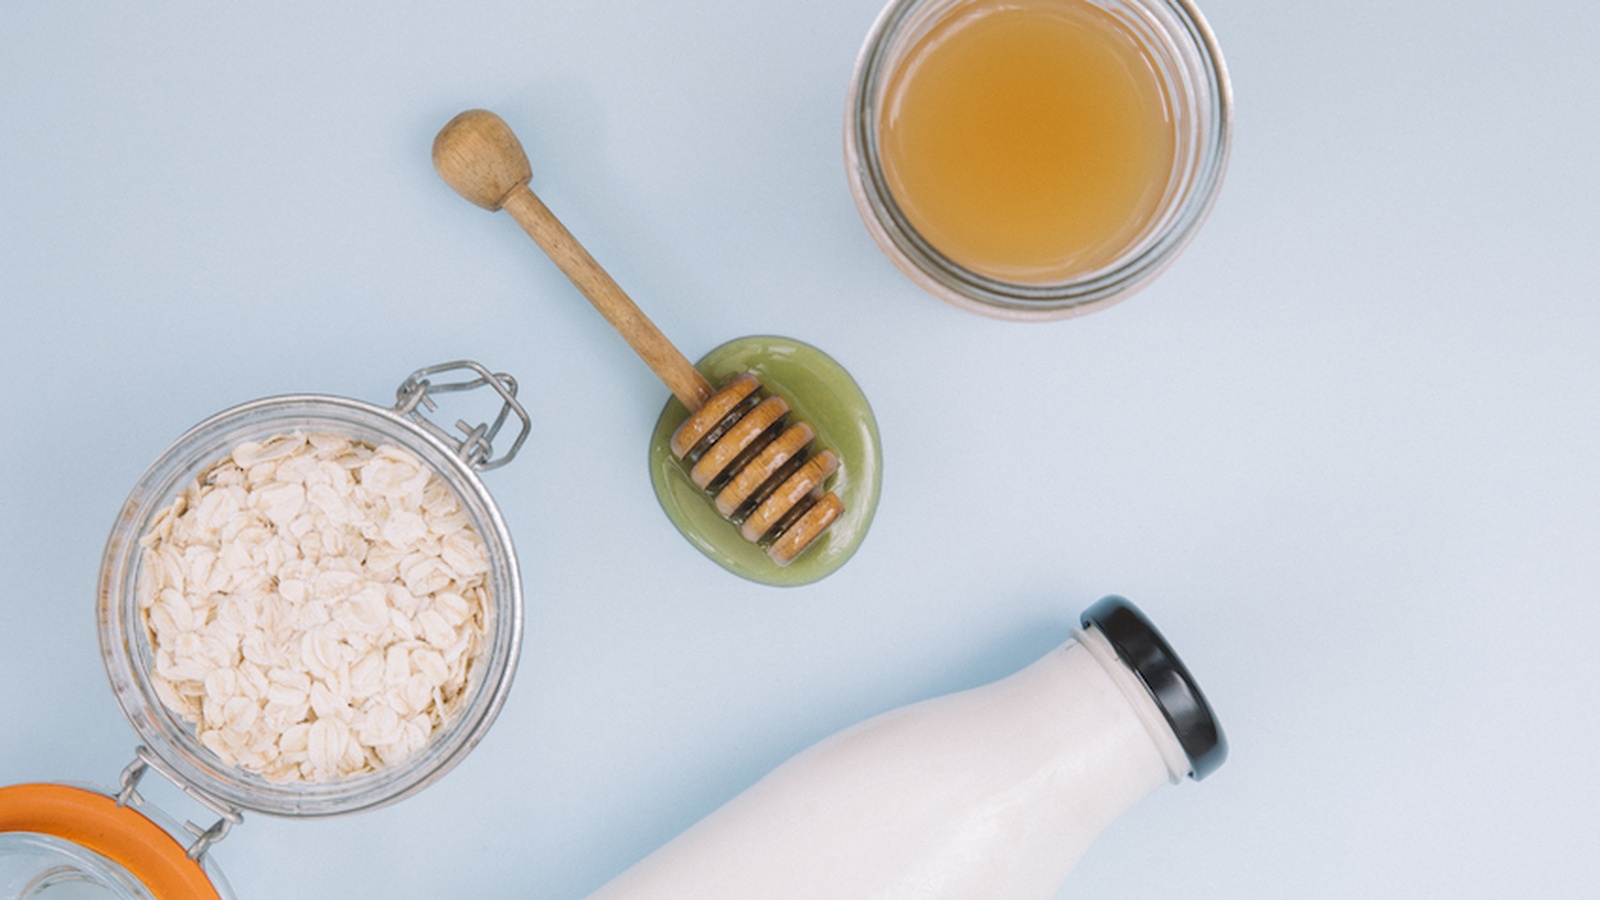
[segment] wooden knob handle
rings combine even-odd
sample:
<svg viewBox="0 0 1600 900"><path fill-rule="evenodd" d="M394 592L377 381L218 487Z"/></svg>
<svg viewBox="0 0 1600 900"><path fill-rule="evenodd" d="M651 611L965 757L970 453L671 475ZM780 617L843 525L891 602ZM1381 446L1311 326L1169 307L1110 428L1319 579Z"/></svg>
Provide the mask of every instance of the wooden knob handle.
<svg viewBox="0 0 1600 900"><path fill-rule="evenodd" d="M713 393L713 387L671 343L530 189L531 168L518 138L498 115L485 110L469 110L454 117L436 136L432 152L434 166L448 186L473 203L490 211L506 210L618 332L690 412L698 410Z"/></svg>
<svg viewBox="0 0 1600 900"><path fill-rule="evenodd" d="M459 194L484 209L498 211L512 191L529 183L531 176L530 165L518 138L500 117L486 110L469 110L454 117L436 136L432 151L433 163L444 181Z"/></svg>

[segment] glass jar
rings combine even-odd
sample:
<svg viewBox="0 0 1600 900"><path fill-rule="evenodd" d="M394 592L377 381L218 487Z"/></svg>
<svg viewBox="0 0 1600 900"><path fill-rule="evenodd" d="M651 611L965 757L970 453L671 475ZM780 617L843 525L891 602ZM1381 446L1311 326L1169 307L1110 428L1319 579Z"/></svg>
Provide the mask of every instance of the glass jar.
<svg viewBox="0 0 1600 900"><path fill-rule="evenodd" d="M64 885L75 885L80 892L86 893L92 888L107 894L145 899L153 897L141 881L121 865L70 841L44 834L25 832L0 832L0 897L48 900L52 892L65 891Z"/></svg>
<svg viewBox="0 0 1600 900"><path fill-rule="evenodd" d="M509 532L479 473L509 463L530 433L529 418L516 399L516 380L466 360L419 369L403 381L392 408L326 395L288 395L247 402L206 419L173 442L140 478L120 510L104 550L96 615L102 656L115 697L141 741L115 792L58 785L18 785L0 789L0 871L21 882L17 897L58 896L42 890L52 885L85 883L120 896L193 896L209 880L219 897L229 896L204 854L250 811L286 816L327 816L375 808L406 798L442 777L483 738L507 697L520 649L523 613L520 575ZM464 701L415 754L374 771L320 782L275 782L224 761L200 742L192 727L162 702L153 683L154 653L139 607L137 587L144 562L140 542L153 520L206 471L241 444L295 432L334 432L373 446L392 445L412 453L453 492L465 517L482 541L487 565L484 640L468 673ZM145 805L136 790L140 779L153 768L218 817L210 827L188 826L189 839L162 823L160 812ZM457 420L458 435L430 420L438 395L481 388L498 393L499 411L490 423L471 426ZM497 456L492 443L513 415L522 427L509 448Z"/></svg>
<svg viewBox="0 0 1600 900"><path fill-rule="evenodd" d="M183 842L185 833L165 813L142 801L136 789L143 763L138 761L126 772L121 790L62 784L24 784L0 788L0 898L7 900L84 900L106 898L133 900L233 900L234 894L221 872L204 853L216 832L193 825L189 833L200 832L187 846Z"/></svg>
<svg viewBox="0 0 1600 900"><path fill-rule="evenodd" d="M880 14L859 55L848 96L845 133L847 173L854 200L872 236L892 261L920 287L959 307L995 317L1019 320L1057 319L1097 310L1126 297L1160 274L1190 242L1215 202L1229 155L1233 119L1231 89L1224 61L1209 25L1190 0L1030 0L996 5L1011 9L1087 8L1104 12L1140 51L1161 89L1172 130L1172 162L1158 201L1139 229L1106 260L1089 269L1039 280L997 276L956 260L913 226L905 206L897 200L886 167L881 125L895 98L891 93L913 54L926 53L930 33L973 11L971 0L892 0Z"/></svg>

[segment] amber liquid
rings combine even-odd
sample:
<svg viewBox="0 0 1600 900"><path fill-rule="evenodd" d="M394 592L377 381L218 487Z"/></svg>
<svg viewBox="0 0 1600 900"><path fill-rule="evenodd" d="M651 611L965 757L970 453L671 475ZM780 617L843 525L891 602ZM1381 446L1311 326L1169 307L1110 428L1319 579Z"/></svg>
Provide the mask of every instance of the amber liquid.
<svg viewBox="0 0 1600 900"><path fill-rule="evenodd" d="M1165 91L1147 51L1112 15L1079 0L981 0L961 4L913 44L889 77L879 123L879 152L892 196L915 230L944 256L973 271L1002 280L1035 284L1059 282L1105 267L1143 235L1159 211L1173 168L1175 135Z"/></svg>

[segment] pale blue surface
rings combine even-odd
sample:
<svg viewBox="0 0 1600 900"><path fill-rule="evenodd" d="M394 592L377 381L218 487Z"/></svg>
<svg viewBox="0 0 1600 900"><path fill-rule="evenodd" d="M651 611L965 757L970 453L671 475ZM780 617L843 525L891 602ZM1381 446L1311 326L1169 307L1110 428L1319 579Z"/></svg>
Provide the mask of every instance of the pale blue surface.
<svg viewBox="0 0 1600 900"><path fill-rule="evenodd" d="M1180 262L1143 295L1086 319L1039 326L985 321L919 294L870 243L844 181L840 132L846 83L876 1L279 4L270 12L196 3L19 2L0 6L0 498L0 780L114 781L134 743L101 672L91 612L99 554L117 507L144 467L183 429L217 410L262 395L308 390L383 401L411 368L468 355L521 378L537 430L526 456L487 477L516 537L528 590L526 650L510 701L484 745L424 794L377 813L313 822L250 816L214 853L241 898L436 896L578 898L811 740L878 710L1008 673L1060 641L1078 610L1108 591L1128 594L1167 632L1209 691L1233 740L1233 758L1208 782L1161 791L1094 846L1063 897L1591 897L1600 892L1600 782L1589 769L1600 734L1600 321L1595 244L1600 230L1600 7L1592 5L1205 2L1232 69L1239 114L1232 168L1212 219ZM507 219L475 210L439 183L427 159L434 130L467 106L494 107L522 132L543 197L691 357L737 335L777 332L817 345L852 371L878 413L887 462L881 509L857 558L821 584L785 592L739 581L688 547L656 506L645 465L646 440L666 392Z"/></svg>

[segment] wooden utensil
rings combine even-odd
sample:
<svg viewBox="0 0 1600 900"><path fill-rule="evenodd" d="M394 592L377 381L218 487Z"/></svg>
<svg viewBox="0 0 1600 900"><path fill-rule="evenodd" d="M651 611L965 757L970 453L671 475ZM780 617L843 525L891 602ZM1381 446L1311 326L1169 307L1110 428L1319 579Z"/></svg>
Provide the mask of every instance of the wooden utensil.
<svg viewBox="0 0 1600 900"><path fill-rule="evenodd" d="M519 140L502 119L487 110L470 110L457 115L437 134L432 151L433 164L446 183L468 200L489 211L506 210L691 413L669 442L673 454L687 466L690 478L708 494L718 511L738 526L744 538L762 546L776 565L788 566L844 512L841 499L823 486L840 467L838 456L826 448L811 452L816 433L804 422L790 420L788 403L764 390L753 374L738 374L718 390L688 361L530 189L531 168Z"/></svg>

